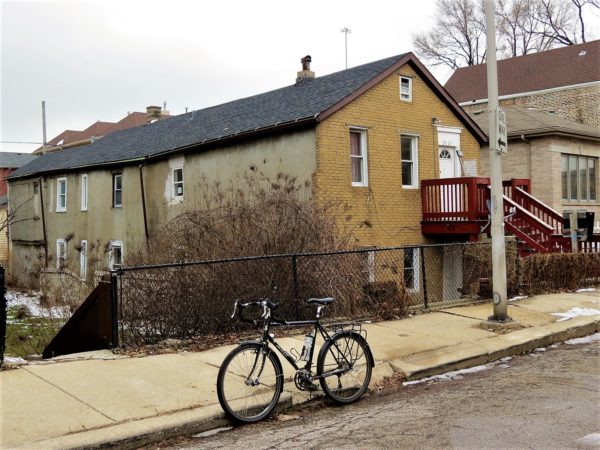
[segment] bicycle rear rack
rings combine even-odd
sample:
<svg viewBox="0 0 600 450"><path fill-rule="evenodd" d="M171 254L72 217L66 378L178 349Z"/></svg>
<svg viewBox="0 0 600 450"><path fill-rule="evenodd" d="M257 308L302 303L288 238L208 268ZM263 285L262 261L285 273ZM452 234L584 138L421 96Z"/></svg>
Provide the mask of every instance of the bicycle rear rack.
<svg viewBox="0 0 600 450"><path fill-rule="evenodd" d="M327 328L331 328L335 334L344 331L350 331L360 335L363 339L367 340L367 330L362 328L362 322L341 322L339 323L335 323L327 325Z"/></svg>

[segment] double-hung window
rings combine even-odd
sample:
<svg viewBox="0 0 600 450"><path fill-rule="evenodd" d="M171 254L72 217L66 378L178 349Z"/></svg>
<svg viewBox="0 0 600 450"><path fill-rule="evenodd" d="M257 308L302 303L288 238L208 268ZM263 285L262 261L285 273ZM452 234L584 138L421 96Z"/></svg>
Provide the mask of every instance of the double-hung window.
<svg viewBox="0 0 600 450"><path fill-rule="evenodd" d="M184 192L183 168L176 168L172 170L173 190L173 199L179 200L183 198Z"/></svg>
<svg viewBox="0 0 600 450"><path fill-rule="evenodd" d="M412 102L412 79L408 77L401 76L400 79L400 99L404 101L411 102Z"/></svg>
<svg viewBox="0 0 600 450"><path fill-rule="evenodd" d="M350 148L351 164L352 186L368 186L367 152L367 134L366 130L356 129L350 129Z"/></svg>
<svg viewBox="0 0 600 450"><path fill-rule="evenodd" d="M409 135L401 135L401 155L402 177L402 185L406 188L418 188L418 137Z"/></svg>
<svg viewBox="0 0 600 450"><path fill-rule="evenodd" d="M67 259L67 243L65 239L57 239L56 244L56 266L58 270L60 270L66 267Z"/></svg>
<svg viewBox="0 0 600 450"><path fill-rule="evenodd" d="M81 211L87 211L88 205L88 175L86 174L82 174L81 177Z"/></svg>
<svg viewBox="0 0 600 450"><path fill-rule="evenodd" d="M593 157L562 154L561 159L562 200L577 202L578 201L597 201L597 179L598 175L597 171L598 159Z"/></svg>
<svg viewBox="0 0 600 450"><path fill-rule="evenodd" d="M122 173L113 174L113 207L122 207L122 193L123 189L122 180Z"/></svg>
<svg viewBox="0 0 600 450"><path fill-rule="evenodd" d="M122 265L123 251L123 246L122 241L113 240L110 244L109 259L109 269L112 270L120 269Z"/></svg>
<svg viewBox="0 0 600 450"><path fill-rule="evenodd" d="M56 212L67 212L67 177L57 178L57 189L56 208Z"/></svg>
<svg viewBox="0 0 600 450"><path fill-rule="evenodd" d="M419 291L419 248L404 248L404 284L405 288L411 291Z"/></svg>

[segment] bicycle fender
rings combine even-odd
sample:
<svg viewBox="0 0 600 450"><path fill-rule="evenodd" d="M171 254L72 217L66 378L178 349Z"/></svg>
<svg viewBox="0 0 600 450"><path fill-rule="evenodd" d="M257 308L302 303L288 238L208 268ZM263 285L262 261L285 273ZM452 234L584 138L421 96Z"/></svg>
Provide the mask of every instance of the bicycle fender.
<svg viewBox="0 0 600 450"><path fill-rule="evenodd" d="M240 341L238 345L238 347L254 346L259 347L263 347L263 344L261 340L257 339L256 340L252 340ZM275 362L277 365L279 369L279 373L283 376L283 370L281 362L279 357L277 353L270 348L267 348L268 352L274 356Z"/></svg>
<svg viewBox="0 0 600 450"><path fill-rule="evenodd" d="M358 333L351 331L347 330L343 330L335 334L330 338L333 339L339 335L352 335L365 344L365 348L367 359L368 357L373 368L375 366L374 356L373 358L372 352L368 343L364 337ZM320 350L318 358L321 358L325 348L324 344Z"/></svg>

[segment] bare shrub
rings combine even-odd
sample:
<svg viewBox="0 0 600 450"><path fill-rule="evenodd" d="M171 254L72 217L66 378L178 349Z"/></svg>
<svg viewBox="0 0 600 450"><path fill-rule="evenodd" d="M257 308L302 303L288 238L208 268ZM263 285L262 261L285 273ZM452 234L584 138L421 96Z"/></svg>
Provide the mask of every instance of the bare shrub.
<svg viewBox="0 0 600 450"><path fill-rule="evenodd" d="M570 290L600 284L600 253L553 253L551 254L537 254L521 260L521 276L522 292L526 294L536 294Z"/></svg>
<svg viewBox="0 0 600 450"><path fill-rule="evenodd" d="M336 315L353 315L365 310L361 290L365 280L360 275L362 260L360 256L349 254L338 258L298 257L293 263L291 258L248 260L234 263L224 262L138 271L126 273L121 277L122 319L126 339L136 343L146 343L170 337L190 337L202 333L222 331L241 326L228 318L235 298L247 300L269 297L281 303L278 315L289 318L307 317L312 311L304 306L306 297L315 296L335 296L336 301L330 312ZM275 181L253 174L243 179L241 185L227 188L202 182L198 189L198 203L168 223L152 236L148 244L128 254L126 265L145 265L197 260L215 260L256 255L299 253L347 248L352 235L351 230L340 230L335 216L347 215L347 208L339 204L319 204L306 197L306 186L298 186L294 178L279 174Z"/></svg>

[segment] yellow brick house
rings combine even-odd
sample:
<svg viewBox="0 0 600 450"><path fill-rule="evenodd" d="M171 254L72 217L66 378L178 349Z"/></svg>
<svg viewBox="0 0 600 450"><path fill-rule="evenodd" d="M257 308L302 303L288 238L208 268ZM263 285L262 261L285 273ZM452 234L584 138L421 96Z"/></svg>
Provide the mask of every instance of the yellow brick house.
<svg viewBox="0 0 600 450"><path fill-rule="evenodd" d="M14 278L29 279L39 265L65 267L85 278L91 270L87 252L92 244L106 252L99 257L104 267L116 267L129 249L144 242L160 226L195 204L199 179L228 183L257 167L269 177L284 173L295 177L317 201L343 201L352 208L350 224L356 232L358 246L381 246L424 243L448 236L422 234L422 181L478 176L480 147L487 138L474 121L467 115L411 52L319 77L310 70L310 57L302 58L303 66L293 84L276 90L113 133L89 145L40 156L11 175L9 203L31 198L22 214L34 218L10 229L14 251L11 265ZM467 235L458 233L451 239L464 240Z"/></svg>

